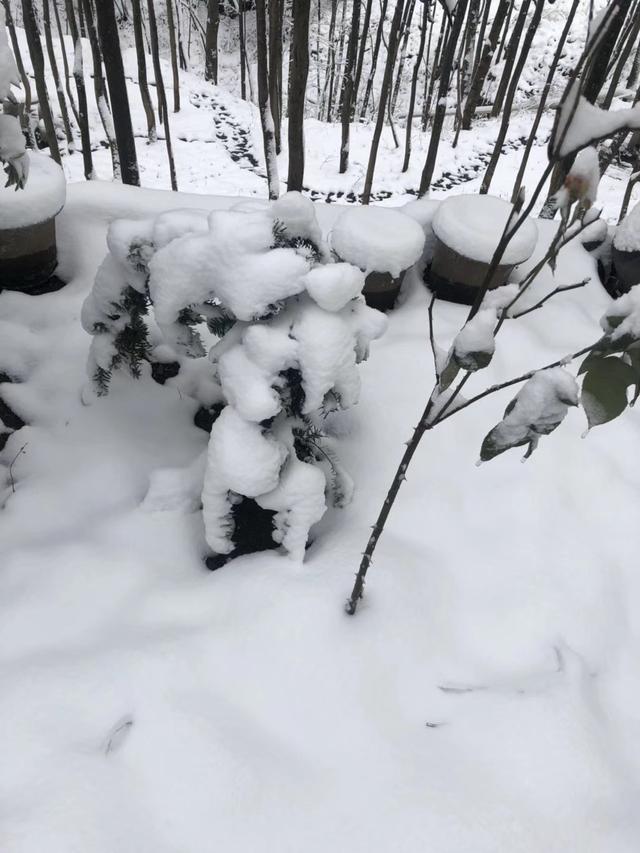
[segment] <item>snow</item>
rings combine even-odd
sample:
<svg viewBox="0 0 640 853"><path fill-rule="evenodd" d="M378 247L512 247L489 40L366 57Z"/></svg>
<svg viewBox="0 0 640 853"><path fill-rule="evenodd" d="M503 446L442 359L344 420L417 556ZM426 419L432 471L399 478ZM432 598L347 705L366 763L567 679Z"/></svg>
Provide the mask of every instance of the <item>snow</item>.
<svg viewBox="0 0 640 853"><path fill-rule="evenodd" d="M556 195L556 201L559 208L566 208L576 201L580 201L585 208L589 209L596 202L600 178L600 170L598 154L595 147L589 146L578 153L564 182L564 186Z"/></svg>
<svg viewBox="0 0 640 853"><path fill-rule="evenodd" d="M5 161L11 161L16 160L23 156L25 151L25 140L20 127L18 120L13 116L0 113L0 160Z"/></svg>
<svg viewBox="0 0 640 853"><path fill-rule="evenodd" d="M553 431L566 416L569 406L578 406L579 390L575 377L562 367L556 367L550 369L537 371L523 386L505 412L503 419L491 432L485 441L488 445L488 452L491 457L511 448L525 444L529 445L525 458L529 456L537 446L540 436Z"/></svg>
<svg viewBox="0 0 640 853"><path fill-rule="evenodd" d="M64 206L66 194L66 183L63 170L48 156L29 150L28 182L24 188L16 191L15 187L0 186L0 229L18 228L45 221L56 215Z"/></svg>
<svg viewBox="0 0 640 853"><path fill-rule="evenodd" d="M379 207L353 207L342 212L334 224L330 237L332 248L339 258L357 266L367 273L374 271L381 272L388 272L395 277L418 261L424 248L424 234L417 222L398 211Z"/></svg>
<svg viewBox="0 0 640 853"><path fill-rule="evenodd" d="M484 263L490 263L500 240L513 213L513 205L497 197L488 195L461 195L451 197L442 202L434 216L432 225L434 233L447 246L462 256ZM500 263L504 265L517 265L527 260L532 253L536 244L537 234L536 224L531 218L527 218L512 237L502 255ZM517 215L511 224L516 224Z"/></svg>
<svg viewBox="0 0 640 853"><path fill-rule="evenodd" d="M0 293L0 319L13 328L22 382L0 386L0 394L32 424L11 436L0 457L5 483L8 464L26 442L13 467L16 492L7 484L0 499L0 698L3 818L2 847L11 853L64 853L79 847L88 853L306 850L310 853L415 853L427 840L437 852L635 853L640 830L636 795L640 781L637 542L638 416L633 410L582 442L583 416L574 409L525 467L513 453L474 469L480 437L498 419L513 390L485 399L425 436L382 537L359 614L351 620L341 609L370 529L434 380L426 323L427 291L414 280L404 303L385 320L390 328L361 367L360 403L341 422L340 452L357 485L352 505L325 513L302 566L273 552L242 558L214 573L205 572L202 513L192 508L207 435L191 425L196 404L172 385L115 376L110 395L89 407L80 402L88 337L79 326L78 314L105 252L108 222L119 217L144 219L175 207L218 208L238 201L100 184L72 184L58 226L61 272L70 283L60 292L36 298ZM519 320L505 322L491 365L469 381L481 388L562 356L598 338L597 320L610 302L595 277L584 289L569 292ZM555 276L546 267L530 290L533 301L557 285L596 275L593 261L576 241L561 251ZM467 316L460 306L436 303L437 339L448 346ZM557 224L541 222L533 264L542 256ZM5 327L0 330L0 358L5 358ZM113 734L129 718L126 737Z"/></svg>
<svg viewBox="0 0 640 853"><path fill-rule="evenodd" d="M577 152L594 142L612 136L621 129L640 129L640 104L630 108L605 110L589 102L584 96L579 95L579 83L574 83L572 89L560 108L560 114L552 146L555 154L561 157Z"/></svg>
<svg viewBox="0 0 640 853"><path fill-rule="evenodd" d="M365 275L359 268L347 263L335 263L335 264L315 267L306 274L304 282L306 290L313 300L322 308L330 312L339 311L350 301L358 296L362 291L365 281Z"/></svg>
<svg viewBox="0 0 640 853"><path fill-rule="evenodd" d="M616 249L623 252L627 252L640 251L640 204L636 204L633 208L615 230L613 244Z"/></svg>
<svg viewBox="0 0 640 853"><path fill-rule="evenodd" d="M482 367L491 359L495 351L495 342L494 331L497 321L497 315L495 310L491 308L483 308L470 320L464 326L455 338L453 347L456 363L463 368L473 370L477 369L478 357L483 356Z"/></svg>

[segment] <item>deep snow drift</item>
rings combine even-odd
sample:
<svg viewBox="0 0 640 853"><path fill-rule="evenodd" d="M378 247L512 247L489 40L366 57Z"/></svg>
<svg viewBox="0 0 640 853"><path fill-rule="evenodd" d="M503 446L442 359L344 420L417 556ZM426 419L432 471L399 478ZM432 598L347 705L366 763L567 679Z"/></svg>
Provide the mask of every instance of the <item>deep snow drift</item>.
<svg viewBox="0 0 640 853"><path fill-rule="evenodd" d="M174 388L116 376L110 395L87 408L80 399L89 339L80 326L79 311L104 253L107 222L117 216L143 217L175 207L213 210L229 200L85 184L71 186L59 227L62 273L71 283L56 294L32 298L6 292L0 295L0 360L23 382L2 386L3 397L31 424L11 437L0 459L16 481L4 489L0 528L0 785L2 850L8 853L175 853L214 851L395 851L567 853L636 853L640 831L637 804L640 787L640 581L637 574L638 414L632 411L581 441L585 417L574 409L525 466L510 452L479 469L474 466L482 438L499 419L510 394L483 400L425 437L378 549L363 603L353 619L342 610L366 537L433 380L425 288L410 276L405 299L363 366L361 400L343 425L342 456L357 485L352 506L326 513L303 565L274 553L239 559L213 574L204 571L202 514L192 506L143 503L151 482L188 468L206 447L207 435L192 425L193 406ZM506 324L488 370L474 378L474 388L546 363L596 339L608 299L597 280L552 299L546 308ZM595 274L590 257L575 247L562 250L555 283L547 269L527 294L531 304L555 286ZM436 344L445 352L464 319L464 308L437 303ZM539 222L540 244L529 264L535 263L553 226ZM322 228L330 230L335 206L320 207Z"/></svg>

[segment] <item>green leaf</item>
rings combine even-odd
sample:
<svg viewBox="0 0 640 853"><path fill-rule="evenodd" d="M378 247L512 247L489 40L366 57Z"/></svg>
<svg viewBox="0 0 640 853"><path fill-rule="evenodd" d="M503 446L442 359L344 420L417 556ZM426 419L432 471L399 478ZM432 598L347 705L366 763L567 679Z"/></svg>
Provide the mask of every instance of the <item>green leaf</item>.
<svg viewBox="0 0 640 853"><path fill-rule="evenodd" d="M508 450L520 446L529 445L525 458L528 458L534 450L537 443L537 438L528 430L524 428L518 437L511 440L505 440L503 423L500 423L489 432L482 443L480 453L480 462L490 461Z"/></svg>
<svg viewBox="0 0 640 853"><path fill-rule="evenodd" d="M492 359L494 353L481 350L473 352L467 352L460 354L454 349L453 358L458 367L470 372L474 372L488 366Z"/></svg>
<svg viewBox="0 0 640 853"><path fill-rule="evenodd" d="M439 385L439 389L441 392L447 389L452 384L459 372L459 366L450 354L447 359L447 361L440 375Z"/></svg>
<svg viewBox="0 0 640 853"><path fill-rule="evenodd" d="M609 422L619 416L627 408L627 388L637 382L637 376L633 368L621 359L616 357L593 359L593 361L586 373L582 388L581 403L587 416L589 428Z"/></svg>

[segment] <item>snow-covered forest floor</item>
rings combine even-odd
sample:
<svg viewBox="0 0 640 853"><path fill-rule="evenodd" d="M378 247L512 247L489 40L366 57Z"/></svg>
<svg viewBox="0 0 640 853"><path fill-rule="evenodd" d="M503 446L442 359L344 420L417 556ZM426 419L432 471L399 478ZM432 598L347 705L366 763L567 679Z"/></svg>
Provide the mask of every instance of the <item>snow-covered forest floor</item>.
<svg viewBox="0 0 640 853"><path fill-rule="evenodd" d="M87 407L81 403L89 338L80 326L80 310L106 249L106 225L119 216L141 217L178 207L215 208L229 203L218 196L267 195L256 108L190 74L182 73L184 110L171 118L180 196L171 194L163 142L145 145L143 111L130 81L143 191L105 182L83 183L80 154L64 158L69 198L57 225L63 290L39 297L0 293L0 362L26 378L3 388L3 397L30 424L12 435L0 457L8 482L0 496L0 850L12 853L206 853L220 850L262 853L417 853L637 853L640 837L640 580L637 569L640 418L635 410L580 440L586 424L577 410L524 466L512 452L476 469L481 439L500 417L510 394L485 400L425 437L379 547L365 598L353 620L342 611L364 544L408 438L433 384L425 287L412 275L386 333L363 366L361 402L343 419L342 456L357 485L353 504L324 516L303 566L273 552L240 558L215 573L205 571L202 518L185 508L160 509L145 497L160 468L184 468L206 447L207 435L192 424L195 406L171 386L116 376L110 395ZM555 279L547 268L527 297L531 305L556 286L590 278L587 287L556 296L545 309L508 323L482 383L503 380L593 342L608 300L588 253L573 245L561 252ZM307 186L320 198L360 192L372 128L354 129L349 173L338 176L339 128L307 120ZM387 204L402 205L417 186L428 141L416 129L412 165L406 175L386 128L374 188ZM447 174L467 177L495 139L496 123L488 120L462 136L456 151L443 139L433 197L445 195ZM599 189L605 218L615 222L627 174L611 167ZM466 308L438 302L435 335L444 350L464 320ZM492 192L508 199L519 158L516 150L501 157ZM530 165L531 185L542 167L548 116ZM511 122L510 141L526 135L532 117L524 111ZM110 179L109 151L101 147L94 155L99 178ZM536 261L552 236L553 223L541 223ZM319 205L322 225L329 230L336 206ZM482 171L452 191L476 191ZM99 140L99 118L93 112L93 139Z"/></svg>

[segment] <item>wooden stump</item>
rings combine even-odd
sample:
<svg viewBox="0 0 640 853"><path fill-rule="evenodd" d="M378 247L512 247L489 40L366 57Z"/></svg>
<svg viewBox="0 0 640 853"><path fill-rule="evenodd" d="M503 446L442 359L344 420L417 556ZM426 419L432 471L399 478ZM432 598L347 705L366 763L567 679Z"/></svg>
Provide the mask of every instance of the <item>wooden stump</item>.
<svg viewBox="0 0 640 853"><path fill-rule="evenodd" d="M435 249L432 264L425 272L426 281L433 293L439 298L455 303L472 305L480 288L483 284L490 264L465 257L449 247L436 237ZM498 266L492 275L489 284L489 289L494 289L507 283L508 278L514 268L513 264Z"/></svg>
<svg viewBox="0 0 640 853"><path fill-rule="evenodd" d="M37 294L59 289L63 283L53 275L57 265L57 255L55 225L55 219L51 218L40 223L23 227L0 230L0 289L13 290L31 294Z"/></svg>

